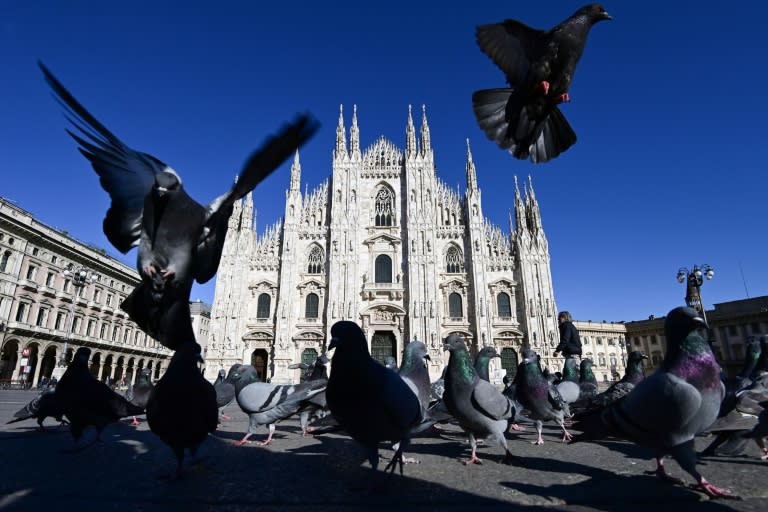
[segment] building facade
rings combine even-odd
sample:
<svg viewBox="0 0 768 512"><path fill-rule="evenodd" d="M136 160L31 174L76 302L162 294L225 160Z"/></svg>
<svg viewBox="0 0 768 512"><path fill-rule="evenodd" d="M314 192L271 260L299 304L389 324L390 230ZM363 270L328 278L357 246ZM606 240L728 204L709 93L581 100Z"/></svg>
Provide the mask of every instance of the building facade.
<svg viewBox="0 0 768 512"><path fill-rule="evenodd" d="M614 381L623 377L626 367L627 352L626 337L626 329L623 323L582 321L576 321L572 322L579 331L582 344L582 357L591 359L593 363L593 370L598 382L605 382Z"/></svg>
<svg viewBox="0 0 768 512"><path fill-rule="evenodd" d="M118 306L139 282L138 272L106 255L103 250L83 244L61 231L36 220L32 214L0 197L0 380L35 385L44 377L51 378L62 355L68 363L79 346L92 348L91 371L98 378L131 381L142 368L151 368L154 377L159 378L172 353L141 331ZM88 278L78 282L68 270L81 269Z"/></svg>
<svg viewBox="0 0 768 512"><path fill-rule="evenodd" d="M210 318L211 306L198 299L190 302L190 312L193 332L196 340L201 347L203 356L205 356L208 343L208 338L210 330Z"/></svg>
<svg viewBox="0 0 768 512"><path fill-rule="evenodd" d="M463 195L448 186L437 175L425 109L418 133L409 107L406 120L404 150L382 136L366 149L361 148L356 108L348 133L340 110L330 178L313 191L301 191L301 166L298 151L292 165L283 219L259 235L253 228L253 202L250 194L237 204L231 219L217 278L207 350L206 377L214 378L219 369L243 362L255 365L264 379L279 382L298 382L298 373L287 368L293 362L312 360L328 346L331 325L342 319L360 323L373 356L381 360L390 354L399 361L404 345L415 339L424 341L430 349L432 377L438 377L447 361L441 341L452 332L463 336L473 352L486 345L494 345L502 356L500 365L514 373L520 349L527 343L541 354L544 364L550 363L558 332L547 239L542 226L540 209L529 178L522 195L516 179L509 235L484 217L482 196L469 144L465 160L466 189Z"/></svg>

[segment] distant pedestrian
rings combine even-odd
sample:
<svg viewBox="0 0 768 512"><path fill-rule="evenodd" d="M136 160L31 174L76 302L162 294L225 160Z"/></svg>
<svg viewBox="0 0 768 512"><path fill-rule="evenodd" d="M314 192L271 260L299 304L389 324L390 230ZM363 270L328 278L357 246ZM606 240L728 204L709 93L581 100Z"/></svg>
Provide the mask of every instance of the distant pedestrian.
<svg viewBox="0 0 768 512"><path fill-rule="evenodd" d="M567 311L561 311L558 315L559 330L560 336L560 342L553 353L553 357L558 357L558 353L562 353L564 357L580 357L582 353L581 343L578 329L573 324L571 314Z"/></svg>

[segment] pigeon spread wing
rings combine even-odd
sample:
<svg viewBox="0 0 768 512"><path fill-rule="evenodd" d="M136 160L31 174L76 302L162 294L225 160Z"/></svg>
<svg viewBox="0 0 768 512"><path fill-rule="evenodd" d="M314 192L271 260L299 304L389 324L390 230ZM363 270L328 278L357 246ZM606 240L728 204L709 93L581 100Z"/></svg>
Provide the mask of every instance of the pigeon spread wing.
<svg viewBox="0 0 768 512"><path fill-rule="evenodd" d="M515 86L524 81L529 72L530 62L536 60L547 32L532 28L516 20L507 20L501 23L482 25L477 27L476 34L477 43L481 49L505 74L510 85Z"/></svg>
<svg viewBox="0 0 768 512"><path fill-rule="evenodd" d="M282 128L279 132L268 139L265 144L254 152L247 161L239 178L231 190L217 198L209 204L206 211L204 228L196 250L194 277L201 284L211 279L217 271L230 216L232 212L234 202L252 190L287 159L316 132L318 125L310 116L302 115L295 120Z"/></svg>
<svg viewBox="0 0 768 512"><path fill-rule="evenodd" d="M140 239L145 196L151 191L156 174L169 167L165 164L149 154L136 151L127 146L88 112L42 63L38 63L57 99L67 111L67 117L79 133L66 130L80 145L80 151L91 163L95 171L99 175L102 188L109 193L112 202L103 223L104 233L115 248L125 253L138 244Z"/></svg>

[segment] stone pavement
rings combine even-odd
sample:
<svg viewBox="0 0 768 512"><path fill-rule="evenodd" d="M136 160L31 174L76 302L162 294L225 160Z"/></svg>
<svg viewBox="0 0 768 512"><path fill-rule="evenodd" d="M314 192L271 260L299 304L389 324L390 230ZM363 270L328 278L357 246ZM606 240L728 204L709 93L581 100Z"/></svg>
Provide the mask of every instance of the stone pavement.
<svg viewBox="0 0 768 512"><path fill-rule="evenodd" d="M663 510L667 509L768 511L768 461L761 461L753 444L743 457L709 459L698 468L710 481L741 494L743 501L712 500L685 487L665 485L642 471L654 468L652 454L626 442L562 444L555 426L545 427L545 445L534 447L532 426L526 433L508 435L510 451L522 458L522 466L502 466L500 449L483 444L478 450L484 464L466 466L460 461L470 453L460 429L450 425L442 433L414 439L410 454L422 463L405 466L405 476L388 477L385 493L372 494L365 490L371 471L358 446L347 436L335 433L303 438L297 420L291 419L279 424L273 444L265 448L252 444L240 448L234 445L247 429L247 419L234 403L225 411L234 418L224 422L202 447L203 464L189 468L180 481L167 481L157 477L176 468L172 451L150 432L145 422L135 429L125 421L106 428L103 443L72 454L61 451L72 444L67 430L55 428L55 420L46 419L47 431L39 431L34 420L6 425L12 414L35 396L33 391L0 391L0 448L3 458L0 473L0 511L135 511L318 511L393 510L409 511L510 510L555 511ZM691 480L673 461L667 462L670 473ZM382 447L383 467L393 451ZM709 441L700 437L696 445L700 449ZM265 428L251 439L265 439Z"/></svg>

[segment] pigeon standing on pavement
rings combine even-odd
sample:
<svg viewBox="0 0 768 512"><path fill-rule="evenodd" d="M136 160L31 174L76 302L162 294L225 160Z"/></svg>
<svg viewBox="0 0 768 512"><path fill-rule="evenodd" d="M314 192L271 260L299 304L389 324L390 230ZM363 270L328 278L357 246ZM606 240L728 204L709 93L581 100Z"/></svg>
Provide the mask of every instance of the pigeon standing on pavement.
<svg viewBox="0 0 768 512"><path fill-rule="evenodd" d="M195 341L190 318L189 297L193 281L203 284L214 276L218 268L229 218L235 202L247 194L278 167L314 134L318 125L310 116L303 115L284 127L248 158L234 186L204 207L187 194L176 171L153 156L130 148L87 111L43 64L39 64L47 82L66 111L75 131L66 130L80 146L80 152L88 159L99 176L101 185L110 195L112 202L103 223L104 233L115 248L124 253L138 245L137 267L142 281L122 303L121 307L139 327L168 348L176 349L179 344Z"/></svg>
<svg viewBox="0 0 768 512"><path fill-rule="evenodd" d="M72 450L76 449L84 431L89 426L94 426L97 432L96 441L101 442L101 433L106 426L124 417L143 414L144 408L133 405L123 397L95 378L90 372L88 364L92 349L85 347L79 347L76 352L73 359L57 384L54 398L70 423L70 430L73 437L73 443Z"/></svg>
<svg viewBox="0 0 768 512"><path fill-rule="evenodd" d="M200 345L194 341L180 345L172 357L166 371L155 386L147 404L146 411L147 421L151 431L173 450L177 460L177 469L172 478L181 478L185 450L189 450L191 457L195 460L199 446L207 439L208 434L216 431L218 424L218 410L215 391L212 384L202 376L197 364L203 362Z"/></svg>
<svg viewBox="0 0 768 512"><path fill-rule="evenodd" d="M628 357L625 375L617 382L611 385L607 390L592 397L580 400L570 405L575 418L577 418L584 414L589 414L597 410L600 410L617 401L627 394L641 381L645 378L644 361L649 358L640 351L632 351Z"/></svg>
<svg viewBox="0 0 768 512"><path fill-rule="evenodd" d="M598 385L596 377L593 370L593 360L586 358L580 362L579 383L580 392L579 395L579 400L589 400L598 394Z"/></svg>
<svg viewBox="0 0 768 512"><path fill-rule="evenodd" d="M126 396L127 400L134 405L144 410L154 387L151 380L151 370L148 368L143 368L139 373L136 384L132 386ZM133 426L138 426L140 422L138 421L137 416L133 416L132 423Z"/></svg>
<svg viewBox="0 0 768 512"><path fill-rule="evenodd" d="M327 405L326 392L324 390L304 400L299 412L300 425L302 429L302 435L306 437L314 431L315 427L309 424L315 421L323 419L330 415L330 411ZM323 384L327 387L328 377L327 367L329 363L329 359L326 353L322 353L312 364L306 366L305 371L307 372L304 378L303 382L313 381L312 387L318 384ZM332 423L330 420L326 423Z"/></svg>
<svg viewBox="0 0 768 512"><path fill-rule="evenodd" d="M14 418L5 424L11 424L33 418L36 419L40 429L43 429L43 422L48 417L53 417L61 424L68 423L63 418L64 412L56 399L55 388L48 388L34 398L21 409L14 414Z"/></svg>
<svg viewBox="0 0 768 512"><path fill-rule="evenodd" d="M443 400L448 410L458 422L461 427L468 435L471 448L471 456L464 464L481 463L476 453L478 437L488 439L503 449L505 454L503 463L508 464L516 460L508 448L505 433L517 414L514 404L493 385L479 377L473 366L471 358L464 341L456 335L450 335L445 342L445 349L450 352L445 381L445 389Z"/></svg>
<svg viewBox="0 0 768 512"><path fill-rule="evenodd" d="M744 435L746 437L754 439L758 446L762 452L761 459L765 460L768 459L768 448L766 445L766 438L768 438L768 401L763 401L758 404L763 408L758 417L758 422L751 431Z"/></svg>
<svg viewBox="0 0 768 512"><path fill-rule="evenodd" d="M522 351L523 360L519 365L516 380L516 398L530 414L528 415L534 422L537 433L537 437L533 444L539 445L543 444L542 427L544 421L555 421L563 430L563 441L571 440L571 435L567 430L564 423L566 417L570 417L570 412L567 404L563 399L556 386L545 379L540 368L538 355L529 348Z"/></svg>
<svg viewBox="0 0 768 512"><path fill-rule="evenodd" d="M476 30L476 39L480 48L504 73L510 87L476 91L472 98L474 112L479 125L488 138L519 159L530 159L534 163L546 162L562 153L576 142L576 135L557 105L570 100L569 91L576 66L583 52L590 29L597 22L612 19L599 4L590 4L581 8L569 18L548 31L534 29L516 20L508 19L503 22L478 26Z"/></svg>
<svg viewBox="0 0 768 512"><path fill-rule="evenodd" d="M224 413L224 409L235 400L235 387L231 380L231 377L235 371L239 368L240 364L235 364L230 369L228 373L223 369L220 369L216 380L213 385L216 395L219 419L229 420L231 418Z"/></svg>
<svg viewBox="0 0 768 512"><path fill-rule="evenodd" d="M422 408L417 396L398 374L386 368L370 356L367 340L360 327L352 321L339 321L332 326L329 349L335 349L326 394L327 403L333 416L347 433L364 448L367 458L376 473L379 461L378 446L383 441L399 442L399 446L385 471L391 468L393 473L398 463L402 474L403 465L402 454L408 447L411 430L422 421Z"/></svg>
<svg viewBox="0 0 768 512"><path fill-rule="evenodd" d="M695 436L711 425L717 417L725 391L720 375L721 370L706 340L696 330L707 327L706 323L695 309L688 307L679 307L670 311L666 318L664 327L667 349L662 366L650 376L639 382L629 394L602 411L586 417L575 423L573 428L584 432L573 441L602 439L611 436L626 439L651 448L656 452L657 468L654 472L660 478L678 483L682 481L667 475L663 463L664 455L669 454L697 481L697 488L711 497L735 498L733 494L710 483L696 470Z"/></svg>
<svg viewBox="0 0 768 512"><path fill-rule="evenodd" d="M570 405L578 400L580 396L581 390L578 382L579 378L578 362L576 358L572 357L566 357L564 363L562 377L559 382L555 381L555 386L565 402Z"/></svg>

